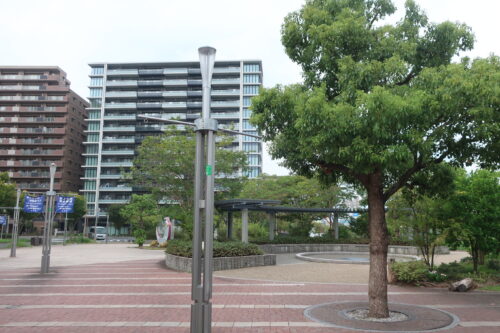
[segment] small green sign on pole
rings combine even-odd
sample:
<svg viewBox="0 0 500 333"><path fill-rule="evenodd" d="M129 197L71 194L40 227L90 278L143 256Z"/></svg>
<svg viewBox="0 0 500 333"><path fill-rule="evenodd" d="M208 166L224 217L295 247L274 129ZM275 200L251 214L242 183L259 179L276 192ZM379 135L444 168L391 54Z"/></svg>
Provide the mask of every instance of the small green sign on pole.
<svg viewBox="0 0 500 333"><path fill-rule="evenodd" d="M206 165L206 175L208 176L212 175L212 165Z"/></svg>

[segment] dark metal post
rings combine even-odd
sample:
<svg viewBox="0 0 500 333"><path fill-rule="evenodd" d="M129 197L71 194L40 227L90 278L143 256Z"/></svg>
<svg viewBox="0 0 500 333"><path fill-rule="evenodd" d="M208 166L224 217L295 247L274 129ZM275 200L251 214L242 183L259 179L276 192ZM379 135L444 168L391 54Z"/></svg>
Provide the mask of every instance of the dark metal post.
<svg viewBox="0 0 500 333"><path fill-rule="evenodd" d="M233 213L232 211L228 211L227 229L227 237L228 239L232 239L233 229Z"/></svg>
<svg viewBox="0 0 500 333"><path fill-rule="evenodd" d="M64 232L63 241L63 245L66 245L67 231L67 222L68 220L67 213L65 213L64 226Z"/></svg>
<svg viewBox="0 0 500 333"><path fill-rule="evenodd" d="M108 244L109 232L109 212L107 213L106 222L106 238L105 243Z"/></svg>
<svg viewBox="0 0 500 333"><path fill-rule="evenodd" d="M17 188L16 205L14 209L14 221L12 233L12 243L10 257L16 257L16 253L18 236L18 229L19 221L20 209L19 204L20 202L21 190Z"/></svg>

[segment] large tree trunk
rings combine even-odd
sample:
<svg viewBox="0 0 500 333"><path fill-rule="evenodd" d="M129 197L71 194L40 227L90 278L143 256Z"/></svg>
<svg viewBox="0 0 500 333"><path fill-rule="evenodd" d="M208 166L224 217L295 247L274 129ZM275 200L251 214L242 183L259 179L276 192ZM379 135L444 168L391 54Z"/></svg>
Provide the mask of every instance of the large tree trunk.
<svg viewBox="0 0 500 333"><path fill-rule="evenodd" d="M388 242L388 232L385 218L384 199L382 189L382 177L381 173L371 174L367 190L368 194L370 247L369 295L369 317L384 318L389 316L387 292L387 264Z"/></svg>

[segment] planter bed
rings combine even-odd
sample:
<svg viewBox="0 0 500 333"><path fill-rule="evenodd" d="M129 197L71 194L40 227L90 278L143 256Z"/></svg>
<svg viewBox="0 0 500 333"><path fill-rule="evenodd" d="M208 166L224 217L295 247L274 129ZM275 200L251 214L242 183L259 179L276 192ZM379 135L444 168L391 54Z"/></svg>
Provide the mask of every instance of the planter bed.
<svg viewBox="0 0 500 333"><path fill-rule="evenodd" d="M227 270L250 267L276 265L276 254L265 254L263 255L242 256L234 257L219 257L213 258L213 271ZM192 262L192 258L178 256L167 253L165 255L165 263L168 268L179 271L187 272L191 272Z"/></svg>

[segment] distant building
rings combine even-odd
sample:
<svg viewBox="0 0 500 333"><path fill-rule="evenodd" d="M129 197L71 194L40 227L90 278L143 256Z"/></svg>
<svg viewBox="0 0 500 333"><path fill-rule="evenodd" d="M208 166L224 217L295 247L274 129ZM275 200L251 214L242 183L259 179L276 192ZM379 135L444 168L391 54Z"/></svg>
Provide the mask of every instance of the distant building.
<svg viewBox="0 0 500 333"><path fill-rule="evenodd" d="M82 186L83 139L84 135L87 102L70 89L70 82L67 78L65 72L58 67L0 67L0 172L8 172L12 180L23 190L38 192L46 192L49 188L49 166L53 161L57 166L54 189L59 192L78 192Z"/></svg>
<svg viewBox="0 0 500 333"><path fill-rule="evenodd" d="M88 129L86 141L84 187L83 192L88 204L87 211L88 216L95 216L98 208L100 216L105 216L109 205L128 202L135 190L122 181L122 172L131 167L136 149L145 136L161 134L167 125L153 122L146 123L137 118L138 113L166 119L173 118L190 121L200 117L202 103L201 76L199 62L167 62L163 63L91 63ZM211 106L212 116L223 126L256 135L256 130L249 122L251 97L257 95L262 84L262 61L238 61L216 61L212 81ZM250 169L246 175L251 178L259 176L262 171L262 142L254 138L246 136L234 136L233 148L247 153Z"/></svg>

